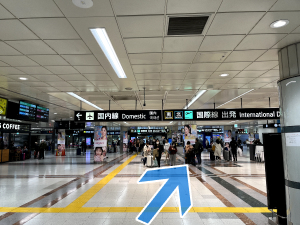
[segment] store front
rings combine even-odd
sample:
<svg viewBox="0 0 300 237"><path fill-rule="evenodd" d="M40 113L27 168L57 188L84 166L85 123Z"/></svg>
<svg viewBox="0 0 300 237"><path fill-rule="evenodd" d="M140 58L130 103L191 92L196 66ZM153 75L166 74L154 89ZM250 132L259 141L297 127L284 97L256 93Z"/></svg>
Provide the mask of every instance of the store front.
<svg viewBox="0 0 300 237"><path fill-rule="evenodd" d="M29 124L18 123L6 121L0 121L0 151L1 149L0 160L1 162L14 161L25 159L30 159L31 142L31 125ZM21 156L25 153L25 157Z"/></svg>

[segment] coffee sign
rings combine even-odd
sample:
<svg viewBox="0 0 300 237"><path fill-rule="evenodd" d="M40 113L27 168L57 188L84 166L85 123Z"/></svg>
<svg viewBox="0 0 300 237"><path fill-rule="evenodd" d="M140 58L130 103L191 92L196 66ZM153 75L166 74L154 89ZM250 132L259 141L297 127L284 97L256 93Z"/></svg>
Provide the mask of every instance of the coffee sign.
<svg viewBox="0 0 300 237"><path fill-rule="evenodd" d="M20 125L19 124L5 123L0 122L0 129L13 130L18 130L20 129Z"/></svg>

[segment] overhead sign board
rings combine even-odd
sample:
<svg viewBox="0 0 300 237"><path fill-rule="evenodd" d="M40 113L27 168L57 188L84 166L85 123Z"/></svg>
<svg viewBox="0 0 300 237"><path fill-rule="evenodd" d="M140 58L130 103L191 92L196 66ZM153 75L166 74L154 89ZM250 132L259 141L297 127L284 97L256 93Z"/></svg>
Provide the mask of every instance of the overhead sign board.
<svg viewBox="0 0 300 237"><path fill-rule="evenodd" d="M0 99L0 115L5 116L6 115L7 107L7 103L8 103L7 99L1 98Z"/></svg>
<svg viewBox="0 0 300 237"><path fill-rule="evenodd" d="M118 110L102 111L96 110L98 111L75 111L74 118L75 121L80 121L84 122L86 121L90 122L95 121L161 121L162 119L162 111L160 110Z"/></svg>
<svg viewBox="0 0 300 237"><path fill-rule="evenodd" d="M195 120L199 121L224 120L249 120L276 119L280 119L280 115L279 108L249 108L245 109L223 109L211 110L207 109L201 110L186 110L182 111L174 110L163 110L163 121L178 120Z"/></svg>

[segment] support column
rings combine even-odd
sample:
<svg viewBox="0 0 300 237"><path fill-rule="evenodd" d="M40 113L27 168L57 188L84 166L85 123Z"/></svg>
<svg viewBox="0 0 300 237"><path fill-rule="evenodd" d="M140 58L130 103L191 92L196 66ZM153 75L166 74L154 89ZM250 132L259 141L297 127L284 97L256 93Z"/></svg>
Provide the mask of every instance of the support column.
<svg viewBox="0 0 300 237"><path fill-rule="evenodd" d="M285 178L286 188L286 196L287 212L288 224L300 225L300 174L299 170L300 166L300 161L299 157L300 151L300 101L299 95L300 87L300 43L296 44L293 44L281 49L278 54L279 58L279 63L280 79L278 83L280 106L282 140L282 144L284 161Z"/></svg>

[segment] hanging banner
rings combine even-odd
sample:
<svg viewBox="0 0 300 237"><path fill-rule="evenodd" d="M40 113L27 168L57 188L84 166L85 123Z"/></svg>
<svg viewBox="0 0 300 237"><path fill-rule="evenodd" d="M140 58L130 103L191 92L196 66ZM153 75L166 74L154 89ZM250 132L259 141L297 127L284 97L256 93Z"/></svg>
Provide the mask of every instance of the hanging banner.
<svg viewBox="0 0 300 237"><path fill-rule="evenodd" d="M57 144L58 156L65 156L65 129L58 129L57 138Z"/></svg>
<svg viewBox="0 0 300 237"><path fill-rule="evenodd" d="M185 146L188 140L192 144L190 145L195 144L195 140L197 137L197 125L185 125L184 128L184 136Z"/></svg>
<svg viewBox="0 0 300 237"><path fill-rule="evenodd" d="M107 150L107 127L105 126L95 126L94 131L94 161L98 162L102 162L106 156Z"/></svg>
<svg viewBox="0 0 300 237"><path fill-rule="evenodd" d="M125 131L123 133L123 152L127 152L128 148L128 133L129 132Z"/></svg>
<svg viewBox="0 0 300 237"><path fill-rule="evenodd" d="M226 143L230 143L232 140L232 131L230 130L225 130L224 133L224 142Z"/></svg>
<svg viewBox="0 0 300 237"><path fill-rule="evenodd" d="M201 110L163 110L163 120L166 121L192 120L201 121L224 120L254 120L265 119L263 120L270 119L280 119L280 113L279 108L247 108L243 109L219 109L211 110L207 109Z"/></svg>

